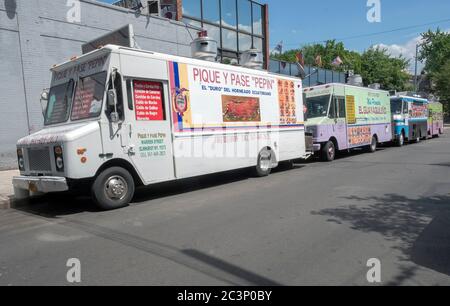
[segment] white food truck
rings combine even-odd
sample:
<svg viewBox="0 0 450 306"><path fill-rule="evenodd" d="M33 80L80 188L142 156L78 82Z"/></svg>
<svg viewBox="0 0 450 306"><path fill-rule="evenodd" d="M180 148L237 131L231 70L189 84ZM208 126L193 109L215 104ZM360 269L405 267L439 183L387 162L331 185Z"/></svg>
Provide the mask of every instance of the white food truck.
<svg viewBox="0 0 450 306"><path fill-rule="evenodd" d="M132 199L136 186L152 184L253 166L257 176L266 176L281 162L306 157L310 154L306 148L301 80L273 74L266 71L238 67L196 59L174 56L114 45L107 45L52 68L52 81L48 94L43 93L45 126L41 131L18 140L17 149L20 176L13 178L16 196L23 198L35 193L60 192L75 189L79 186L89 186L94 200L101 208L107 210L126 206Z"/></svg>

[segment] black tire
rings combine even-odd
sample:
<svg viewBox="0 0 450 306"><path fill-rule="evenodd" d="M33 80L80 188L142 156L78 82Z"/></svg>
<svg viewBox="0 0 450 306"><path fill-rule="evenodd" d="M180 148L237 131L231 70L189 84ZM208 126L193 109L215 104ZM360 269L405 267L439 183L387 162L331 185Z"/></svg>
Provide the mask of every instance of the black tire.
<svg viewBox="0 0 450 306"><path fill-rule="evenodd" d="M270 175L272 169L271 166L272 157L272 153L270 150L264 149L259 153L256 167L254 169L254 175L257 177L265 177L269 175Z"/></svg>
<svg viewBox="0 0 450 306"><path fill-rule="evenodd" d="M396 145L399 147L403 147L405 144L405 137L403 131L398 138L396 140Z"/></svg>
<svg viewBox="0 0 450 306"><path fill-rule="evenodd" d="M112 167L105 170L98 175L92 185L91 191L93 200L100 209L105 210L112 210L122 208L128 206L134 195L135 189L135 184L132 176L126 169L119 167Z"/></svg>
<svg viewBox="0 0 450 306"><path fill-rule="evenodd" d="M321 152L321 157L322 161L329 162L334 161L334 160L336 156L336 149L334 143L331 141L329 141L322 147Z"/></svg>
<svg viewBox="0 0 450 306"><path fill-rule="evenodd" d="M371 144L368 146L367 151L370 153L375 153L377 149L377 143L378 145L377 139L374 135L372 138Z"/></svg>

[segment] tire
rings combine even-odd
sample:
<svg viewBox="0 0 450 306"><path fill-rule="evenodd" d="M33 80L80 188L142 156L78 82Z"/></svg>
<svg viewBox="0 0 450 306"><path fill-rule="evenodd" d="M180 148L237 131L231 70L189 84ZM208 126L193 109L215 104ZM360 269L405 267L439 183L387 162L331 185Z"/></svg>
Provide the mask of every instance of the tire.
<svg viewBox="0 0 450 306"><path fill-rule="evenodd" d="M371 144L368 146L367 151L370 153L375 153L377 149L377 139L374 135L372 138Z"/></svg>
<svg viewBox="0 0 450 306"><path fill-rule="evenodd" d="M259 153L256 167L254 169L254 175L257 177L266 177L266 176L270 175L272 168L271 169L272 154L270 150L264 149Z"/></svg>
<svg viewBox="0 0 450 306"><path fill-rule="evenodd" d="M93 183L91 191L93 200L100 209L105 210L112 210L122 208L128 206L133 197L135 190L135 184L133 178L129 172L123 168L119 167L113 167L105 170L98 175Z"/></svg>
<svg viewBox="0 0 450 306"><path fill-rule="evenodd" d="M396 145L399 147L403 147L405 143L405 140L404 133L402 132L399 137L398 137L396 141Z"/></svg>
<svg viewBox="0 0 450 306"><path fill-rule="evenodd" d="M328 141L322 148L321 151L321 155L322 161L329 162L334 161L334 160L336 156L336 149L334 144L332 141Z"/></svg>

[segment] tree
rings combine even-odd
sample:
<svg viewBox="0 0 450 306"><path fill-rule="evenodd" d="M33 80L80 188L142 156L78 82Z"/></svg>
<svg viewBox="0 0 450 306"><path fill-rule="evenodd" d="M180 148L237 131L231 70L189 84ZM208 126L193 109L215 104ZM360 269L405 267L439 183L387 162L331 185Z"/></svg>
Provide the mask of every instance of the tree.
<svg viewBox="0 0 450 306"><path fill-rule="evenodd" d="M435 87L435 92L443 103L445 107L447 114L450 110L450 58L441 68L439 72L434 73Z"/></svg>
<svg viewBox="0 0 450 306"><path fill-rule="evenodd" d="M444 66L450 57L450 34L437 29L436 32L430 30L427 32L422 34L422 43L420 44L421 50L419 56L419 60L425 61L425 72L432 76L435 74L440 72L442 66Z"/></svg>
<svg viewBox="0 0 450 306"><path fill-rule="evenodd" d="M409 61L402 57L393 57L389 55L386 49L376 48L370 48L362 54L346 49L343 43L330 40L323 44L315 44L306 46L300 49L290 50L282 54L272 56L275 58L284 61L291 62L295 62L295 55L301 51L304 56L306 64L316 66L315 60L318 55L322 57L323 68L342 71L353 70L355 74L361 74L366 86L373 83L380 83L383 88L389 90L407 90L412 89L412 85L408 85L409 76L406 71ZM343 65L335 68L332 64L333 60L339 56L343 61Z"/></svg>
<svg viewBox="0 0 450 306"><path fill-rule="evenodd" d="M441 102L443 102L446 112L450 113L450 34L437 29L435 32L430 30L427 32L422 34L421 50L418 59L425 63L425 72L431 80L432 85L431 87L431 91L438 96Z"/></svg>
<svg viewBox="0 0 450 306"><path fill-rule="evenodd" d="M365 85L376 83L380 83L383 89L402 91L408 89L408 82L410 78L409 74L406 71L410 61L402 57L393 57L389 55L387 49L378 47L371 47L362 54L361 59L361 73Z"/></svg>

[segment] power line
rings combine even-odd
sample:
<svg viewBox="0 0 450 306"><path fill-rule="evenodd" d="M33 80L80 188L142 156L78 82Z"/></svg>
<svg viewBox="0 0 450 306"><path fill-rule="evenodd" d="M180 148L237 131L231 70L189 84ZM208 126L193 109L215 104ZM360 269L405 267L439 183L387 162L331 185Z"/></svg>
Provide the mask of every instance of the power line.
<svg viewBox="0 0 450 306"><path fill-rule="evenodd" d="M362 34L351 36L339 38L333 38L337 41L344 41L354 39L367 37L380 35L385 34L411 29L437 24L443 23L450 22L450 19L443 19L445 20L441 20L422 24L409 26L378 32ZM290 43L285 45L307 45L326 42L329 40L333 40L333 39L328 39L328 40L323 40L304 43Z"/></svg>

